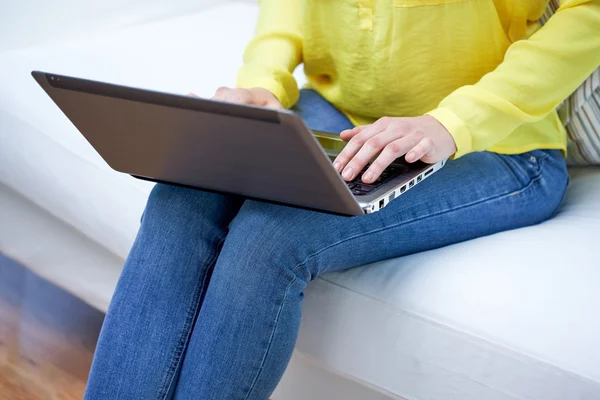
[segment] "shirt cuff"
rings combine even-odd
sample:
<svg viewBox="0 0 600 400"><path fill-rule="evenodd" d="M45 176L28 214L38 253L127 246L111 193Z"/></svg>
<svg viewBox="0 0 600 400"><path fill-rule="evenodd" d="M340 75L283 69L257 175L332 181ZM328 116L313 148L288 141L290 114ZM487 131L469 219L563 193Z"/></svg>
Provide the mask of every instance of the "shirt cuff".
<svg viewBox="0 0 600 400"><path fill-rule="evenodd" d="M466 125L454 112L447 108L440 107L429 112L426 114L433 117L446 128L453 138L457 148L457 152L451 157L455 159L459 158L471 152L472 152L472 136Z"/></svg>

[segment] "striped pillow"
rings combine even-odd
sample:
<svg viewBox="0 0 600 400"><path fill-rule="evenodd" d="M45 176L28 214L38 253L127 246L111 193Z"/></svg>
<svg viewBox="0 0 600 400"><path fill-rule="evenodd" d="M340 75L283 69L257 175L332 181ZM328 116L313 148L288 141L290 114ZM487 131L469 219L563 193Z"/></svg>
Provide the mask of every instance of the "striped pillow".
<svg viewBox="0 0 600 400"><path fill-rule="evenodd" d="M568 153L567 164L572 165L600 165L600 67L566 100L558 108L558 112L565 126L568 136ZM559 7L559 0L550 0L548 7L544 15L540 20L542 24L546 23Z"/></svg>

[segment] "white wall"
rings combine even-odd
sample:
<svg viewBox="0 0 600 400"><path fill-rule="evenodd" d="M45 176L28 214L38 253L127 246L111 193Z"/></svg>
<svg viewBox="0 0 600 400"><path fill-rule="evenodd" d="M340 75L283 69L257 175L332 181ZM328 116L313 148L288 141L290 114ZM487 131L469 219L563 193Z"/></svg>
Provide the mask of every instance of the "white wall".
<svg viewBox="0 0 600 400"><path fill-rule="evenodd" d="M101 33L103 29L107 29L139 23L145 21L175 16L197 11L215 4L221 3L227 0L0 0L0 51L31 46L40 43L71 37L75 35L95 33Z"/></svg>

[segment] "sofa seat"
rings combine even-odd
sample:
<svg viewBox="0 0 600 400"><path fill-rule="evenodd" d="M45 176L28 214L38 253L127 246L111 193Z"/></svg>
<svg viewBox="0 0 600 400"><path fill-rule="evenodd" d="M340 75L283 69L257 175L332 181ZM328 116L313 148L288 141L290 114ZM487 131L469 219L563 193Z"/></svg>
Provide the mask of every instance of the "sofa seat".
<svg viewBox="0 0 600 400"><path fill-rule="evenodd" d="M535 226L342 272L325 275L308 286L295 358L305 357L317 368L372 389L372 395L355 399L395 398L433 400L600 399L600 322L596 316L600 305L600 252L595 246L600 233L600 168L572 169L572 182L564 205L554 220ZM209 97L219 85L233 85L246 42L251 38L257 7L248 3L225 4L183 17L169 18L51 44L0 53L0 183L60 222L112 256L103 259L79 257L67 280L51 274L37 244L17 245L7 228L0 230L0 251L28 262L29 266L102 310L107 308L120 267L133 241L151 184L112 171L29 76L33 69L177 93L193 92ZM304 396L291 390L309 382L295 379L288 371L274 399L333 398ZM96 268L111 271L100 286L88 283L101 273L86 275L79 272ZM63 255L66 261L71 251L65 246ZM20 214L3 211L7 217Z"/></svg>

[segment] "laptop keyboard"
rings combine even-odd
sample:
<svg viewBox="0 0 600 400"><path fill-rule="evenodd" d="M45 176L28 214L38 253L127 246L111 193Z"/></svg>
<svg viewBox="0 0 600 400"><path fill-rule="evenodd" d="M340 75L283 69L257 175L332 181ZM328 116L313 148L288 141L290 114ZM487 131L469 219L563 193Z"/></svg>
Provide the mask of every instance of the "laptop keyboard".
<svg viewBox="0 0 600 400"><path fill-rule="evenodd" d="M364 172L368 169L369 165L366 166L358 175L354 180L350 182L346 182L348 187L354 195L364 195L368 194L393 178L403 173L408 171L408 168L404 166L395 164L385 169L381 175L376 181L371 184L366 184L361 181L362 176Z"/></svg>

